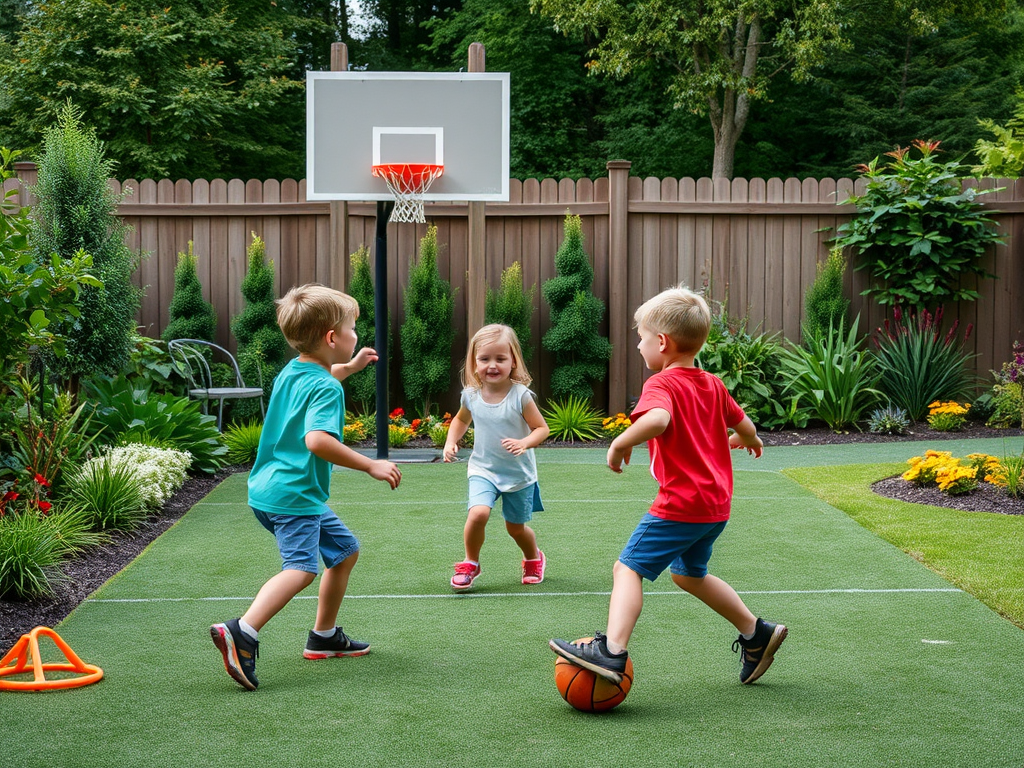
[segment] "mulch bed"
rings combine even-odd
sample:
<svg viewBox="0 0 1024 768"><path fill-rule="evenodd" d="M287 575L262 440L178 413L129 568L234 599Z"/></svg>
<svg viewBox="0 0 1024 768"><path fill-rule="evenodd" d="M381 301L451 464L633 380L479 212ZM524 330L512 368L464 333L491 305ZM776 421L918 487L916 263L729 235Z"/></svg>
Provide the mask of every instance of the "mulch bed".
<svg viewBox="0 0 1024 768"><path fill-rule="evenodd" d="M114 533L106 545L92 549L80 557L66 561L62 568L65 581L54 598L20 601L0 599L0 655L6 652L21 635L40 625L54 627L89 595L138 556L148 545L171 526L224 479L234 473L249 470L248 464L224 468L215 474L190 477L168 503L141 528L130 533ZM901 442L926 440L937 443L943 440L989 437L1020 437L1024 430L1010 429L996 430L973 424L957 433L932 432L925 424L916 424L903 436L878 435L856 431L838 433L822 428L760 433L766 447L796 445L828 445L871 442ZM905 501L972 511L1024 514L1024 500L1013 500L984 482L971 496L951 497L932 488L916 488L897 477L875 483L872 489L881 495ZM608 440L591 443L549 442L544 447L592 447L608 444ZM429 440L423 438L409 442L408 447L431 448ZM371 440L364 447L376 447Z"/></svg>

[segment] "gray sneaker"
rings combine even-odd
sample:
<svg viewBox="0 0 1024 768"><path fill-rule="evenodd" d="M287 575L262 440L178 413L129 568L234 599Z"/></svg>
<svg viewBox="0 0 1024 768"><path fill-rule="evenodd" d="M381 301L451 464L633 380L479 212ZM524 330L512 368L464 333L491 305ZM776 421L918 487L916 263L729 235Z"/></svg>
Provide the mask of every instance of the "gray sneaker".
<svg viewBox="0 0 1024 768"><path fill-rule="evenodd" d="M215 624L210 627L210 633L215 646L221 651L228 674L237 682L248 690L253 691L258 688L258 680L255 673L255 663L258 656L258 641L252 641L241 631L237 618L227 622Z"/></svg>
<svg viewBox="0 0 1024 768"><path fill-rule="evenodd" d="M310 631L303 654L304 659L323 659L335 657L350 657L366 655L371 650L368 643L353 640L346 635L340 627L336 627L334 635L327 638L317 635L314 631Z"/></svg>
<svg viewBox="0 0 1024 768"><path fill-rule="evenodd" d="M606 636L600 632L596 632L593 640L576 644L557 639L549 640L549 647L557 654L577 665L587 669L617 684L621 682L628 657L628 652L624 651L618 654L612 654L608 649Z"/></svg>
<svg viewBox="0 0 1024 768"><path fill-rule="evenodd" d="M771 665L774 659L774 655L787 636L788 630L784 625L766 622L758 618L756 624L754 636L749 640L744 639L741 634L732 646L734 652L739 652L742 647L740 680L744 684L752 683L760 677Z"/></svg>

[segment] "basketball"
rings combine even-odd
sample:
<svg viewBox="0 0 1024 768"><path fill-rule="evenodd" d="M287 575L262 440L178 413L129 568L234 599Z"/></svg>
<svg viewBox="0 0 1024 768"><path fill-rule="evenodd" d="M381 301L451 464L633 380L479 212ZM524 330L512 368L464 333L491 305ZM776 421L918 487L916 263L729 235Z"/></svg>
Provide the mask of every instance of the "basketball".
<svg viewBox="0 0 1024 768"><path fill-rule="evenodd" d="M633 679L633 667L631 659L627 659L625 671L620 683L616 684L583 667L578 666L560 655L555 662L555 681L559 692L565 701L578 710L584 712L602 712L610 710L622 702L630 690ZM582 638L575 643L590 641L593 638Z"/></svg>

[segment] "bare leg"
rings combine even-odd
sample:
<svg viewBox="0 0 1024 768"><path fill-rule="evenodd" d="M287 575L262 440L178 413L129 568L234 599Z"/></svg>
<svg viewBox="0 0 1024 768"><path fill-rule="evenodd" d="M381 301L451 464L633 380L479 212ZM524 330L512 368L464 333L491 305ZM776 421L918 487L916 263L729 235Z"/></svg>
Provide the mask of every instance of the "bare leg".
<svg viewBox="0 0 1024 768"><path fill-rule="evenodd" d="M358 550L347 558L333 567L324 571L321 580L317 610L315 630L324 631L333 630L336 625L341 603L346 592L350 574L358 558Z"/></svg>
<svg viewBox="0 0 1024 768"><path fill-rule="evenodd" d="M610 601L607 631L608 647L613 654L625 650L642 610L643 598L642 577L619 560L613 566L613 588Z"/></svg>
<svg viewBox="0 0 1024 768"><path fill-rule="evenodd" d="M524 524L509 523L507 520L505 524L507 531L522 551L526 560L537 560L540 556L539 551L537 547L535 533L531 528Z"/></svg>
<svg viewBox="0 0 1024 768"><path fill-rule="evenodd" d="M300 570L288 569L280 572L267 581L260 590L250 607L241 619L258 631L296 595L312 583L315 578L315 574Z"/></svg>
<svg viewBox="0 0 1024 768"><path fill-rule="evenodd" d="M480 552L485 539L486 527L491 510L488 506L479 505L472 507L469 511L464 530L464 541L467 560L479 562Z"/></svg>
<svg viewBox="0 0 1024 768"><path fill-rule="evenodd" d="M733 588L720 578L710 575L701 578L697 578L672 574L672 579L677 586L699 599L733 624L741 634L753 634L756 624L756 619Z"/></svg>

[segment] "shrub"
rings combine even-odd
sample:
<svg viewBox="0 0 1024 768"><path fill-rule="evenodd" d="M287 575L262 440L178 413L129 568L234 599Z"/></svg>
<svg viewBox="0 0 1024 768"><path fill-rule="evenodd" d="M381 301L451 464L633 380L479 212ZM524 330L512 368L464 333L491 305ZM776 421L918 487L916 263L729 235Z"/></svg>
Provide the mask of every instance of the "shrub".
<svg viewBox="0 0 1024 768"><path fill-rule="evenodd" d="M550 307L550 327L542 341L543 346L554 355L554 366L550 380L551 391L556 398L573 397L586 401L593 396L591 382L603 381L607 374L607 364L613 350L608 339L600 335L598 330L605 311L604 303L590 291L594 274L585 250L580 216L569 215L565 217L564 227L565 237L555 256L556 276L543 284L542 292Z"/></svg>
<svg viewBox="0 0 1024 768"><path fill-rule="evenodd" d="M968 412L970 408L969 404L961 405L955 401L943 402L936 401L929 405L928 423L933 430L942 432L957 431L961 430L966 422Z"/></svg>
<svg viewBox="0 0 1024 768"><path fill-rule="evenodd" d="M533 352L531 341L531 320L536 290L535 283L528 292L524 289L522 268L518 260L502 272L499 289L495 291L488 286L485 301L485 324L499 323L509 326L515 331L519 341L524 360L527 364L531 361Z"/></svg>
<svg viewBox="0 0 1024 768"><path fill-rule="evenodd" d="M957 160L939 164L935 157L939 142L913 141L919 157L912 157L910 148L901 148L887 154L892 160L881 165L878 158L858 168L867 182L864 194L851 196L848 201L857 205L857 212L851 220L838 228L837 245L851 248L862 257L857 269L867 269L878 282L862 293L875 296L880 304L903 305L920 308L940 305L948 301L975 300L981 295L960 278L965 275L989 276L980 263L987 247L1002 242L993 220L986 216L978 197L992 190L963 189L960 177L968 174Z"/></svg>
<svg viewBox="0 0 1024 768"><path fill-rule="evenodd" d="M938 471L936 475L936 484L941 491L950 495L963 495L973 491L979 486L976 478L977 470L971 466L964 466L959 464L952 466L947 466Z"/></svg>
<svg viewBox="0 0 1024 768"><path fill-rule="evenodd" d="M166 342L136 334L134 338L129 363L125 371L126 378L139 388L145 388L154 393L186 395L185 380L180 371L178 365L167 350Z"/></svg>
<svg viewBox="0 0 1024 768"><path fill-rule="evenodd" d="M966 458L971 466L976 469L976 480L983 481L988 479L989 475L999 467L999 460L995 457L991 455L979 453L968 454Z"/></svg>
<svg viewBox="0 0 1024 768"><path fill-rule="evenodd" d="M590 406L589 399L570 395L562 400L550 403L548 409L542 413L550 429L550 438L570 442L595 440L601 437L602 418L599 412Z"/></svg>
<svg viewBox="0 0 1024 768"><path fill-rule="evenodd" d="M375 344L375 297L369 258L369 250L364 246L351 255L352 276L347 290L359 305L359 315L356 321L357 346L354 353L367 346L373 348ZM347 398L353 402L364 412L372 408L376 398L376 368L389 363L379 359L378 362L348 376L343 383Z"/></svg>
<svg viewBox="0 0 1024 768"><path fill-rule="evenodd" d="M159 509L182 485L186 479L188 469L192 461L191 455L185 452L135 443L129 443L113 448L103 456L91 459L83 468L95 463L108 463L112 468L123 466L128 467L139 481L143 504L150 509Z"/></svg>
<svg viewBox="0 0 1024 768"><path fill-rule="evenodd" d="M174 289L169 309L169 323L160 337L166 342L176 339L194 339L214 342L216 329L216 313L212 304L203 299L202 288L197 271L197 258L193 250L193 241L189 240L186 252L179 252L174 275Z"/></svg>
<svg viewBox="0 0 1024 768"><path fill-rule="evenodd" d="M429 413L432 396L447 392L450 387L453 343L455 332L452 322L454 311L454 294L449 282L441 278L436 262L438 246L436 226L430 226L421 241L419 259L411 269L404 297L405 319L400 331L403 357L402 379L405 396L408 402L423 403L423 413Z"/></svg>
<svg viewBox="0 0 1024 768"><path fill-rule="evenodd" d="M233 424L223 433L222 438L227 448L226 460L233 464L244 464L253 463L255 460L262 432L262 424L254 418L246 422Z"/></svg>
<svg viewBox="0 0 1024 768"><path fill-rule="evenodd" d="M1003 364L1000 372L992 372L996 380L992 393L992 412L987 422L989 426L1001 428L1019 424L1024 430L1024 348L1015 340L1013 347L1013 359Z"/></svg>
<svg viewBox="0 0 1024 768"><path fill-rule="evenodd" d="M959 461L953 457L949 451L937 451L928 449L923 456L913 457L906 462L911 466L908 470L903 473L902 478L907 481L919 486L935 485L938 472L946 467L958 465Z"/></svg>
<svg viewBox="0 0 1024 768"><path fill-rule="evenodd" d="M911 422L905 410L897 406L890 404L883 408L877 409L871 413L868 422L870 432L877 434L900 435L905 434Z"/></svg>
<svg viewBox="0 0 1024 768"><path fill-rule="evenodd" d="M818 264L816 278L805 294L803 335L805 339L819 338L831 328L845 332L850 301L844 296L843 279L846 269L846 259L840 246L831 249L827 260Z"/></svg>
<svg viewBox="0 0 1024 768"><path fill-rule="evenodd" d="M781 374L785 384L784 391L796 395L802 408L806 408L810 415L823 421L832 429L837 431L860 420L864 412L875 404L881 394L875 388L879 375L876 360L861 349L857 336L859 317L853 321L846 336L832 330L821 338L812 340L808 346L781 350Z"/></svg>
<svg viewBox="0 0 1024 768"><path fill-rule="evenodd" d="M443 448L446 442L447 437L450 424L440 423L429 428L428 435L434 448Z"/></svg>
<svg viewBox="0 0 1024 768"><path fill-rule="evenodd" d="M631 419L625 414L620 412L614 416L608 416L602 420L602 432L605 437L609 439L613 439L624 432L631 424Z"/></svg>
<svg viewBox="0 0 1024 768"><path fill-rule="evenodd" d="M963 339L957 342L956 337L959 321L955 322L946 334L941 331L943 310L939 308L934 315L923 309L919 314L904 313L898 307L893 310L893 322L886 320L883 327L877 330L875 340L877 347L875 354L880 364L881 374L879 389L895 404L905 409L913 420L920 420L924 415L929 403L942 399L965 399L973 392L974 378L967 364L976 356L965 349L972 327L968 327Z"/></svg>
<svg viewBox="0 0 1024 768"><path fill-rule="evenodd" d="M1005 489L1011 497L1018 498L1024 495L1024 452L1019 456L1006 456L989 472L989 482Z"/></svg>
<svg viewBox="0 0 1024 768"><path fill-rule="evenodd" d="M415 430L410 426L402 426L397 424L391 423L388 429L388 438L389 446L396 448L404 447L415 435Z"/></svg>
<svg viewBox="0 0 1024 768"><path fill-rule="evenodd" d="M82 251L92 255L94 276L102 283L102 287L89 286L82 289L78 303L80 314L73 322L62 324L60 331L66 338L66 355L55 360L54 367L62 377L77 380L80 376L98 373L116 374L127 365L135 331L135 314L139 307L139 291L130 281L136 260L125 241L128 228L117 214L119 198L107 185L114 173L113 164L105 158L103 146L92 130L83 127L81 111L68 103L58 114L56 123L46 131L38 167L37 202L33 209L32 242L38 261L48 260L52 253L69 260Z"/></svg>
<svg viewBox="0 0 1024 768"><path fill-rule="evenodd" d="M346 422L343 428L343 442L346 444L357 444L367 439L367 431L362 421L356 420L350 421L346 417Z"/></svg>
<svg viewBox="0 0 1024 768"><path fill-rule="evenodd" d="M0 517L0 596L22 600L52 596L55 585L67 579L58 568L65 555L65 547L55 529L45 518L35 514L21 514L7 514Z"/></svg>
<svg viewBox="0 0 1024 768"><path fill-rule="evenodd" d="M66 497L68 503L83 511L88 517L93 528L100 530L133 530L147 517L147 504L142 482L130 464L117 462L108 455L87 462L78 473L70 477Z"/></svg>
<svg viewBox="0 0 1024 768"><path fill-rule="evenodd" d="M1016 94L1016 103L1012 117L1005 126L1000 126L990 119L978 119L978 125L995 135L995 140L977 139L974 150L980 161L980 165L971 167L971 172L979 176L1010 178L1018 178L1024 168L1024 91L1018 88Z"/></svg>

